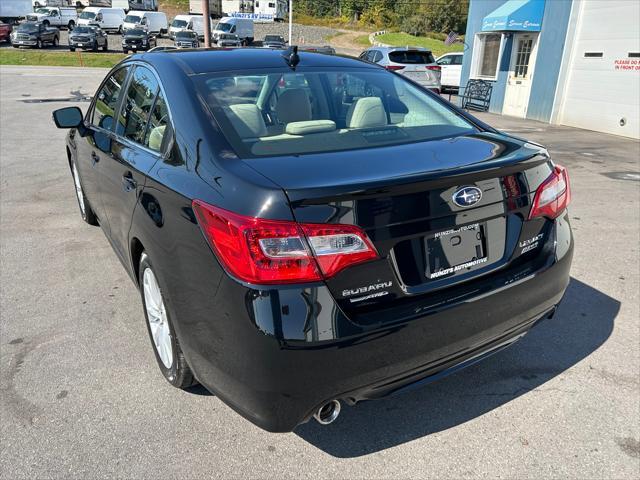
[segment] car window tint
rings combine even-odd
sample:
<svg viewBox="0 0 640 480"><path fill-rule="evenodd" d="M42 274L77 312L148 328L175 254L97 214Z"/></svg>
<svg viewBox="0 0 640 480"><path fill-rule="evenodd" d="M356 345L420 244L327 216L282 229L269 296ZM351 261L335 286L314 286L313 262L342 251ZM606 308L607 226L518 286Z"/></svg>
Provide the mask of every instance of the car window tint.
<svg viewBox="0 0 640 480"><path fill-rule="evenodd" d="M448 65L452 64L452 56L445 56L438 60L437 63L440 65Z"/></svg>
<svg viewBox="0 0 640 480"><path fill-rule="evenodd" d="M121 117L118 126L117 133L122 135L126 138L140 144L144 144L145 138L146 128L150 113L158 88L158 83L153 74L150 70L144 67L138 66L134 71L127 92L121 112Z"/></svg>
<svg viewBox="0 0 640 480"><path fill-rule="evenodd" d="M159 91L156 101L150 116L145 137L144 145L155 151L160 152L164 150L165 145L169 131L167 127L169 120L167 105L163 95L161 91Z"/></svg>
<svg viewBox="0 0 640 480"><path fill-rule="evenodd" d="M463 56L461 55L457 55L453 56L452 64L455 65L462 65L463 61Z"/></svg>
<svg viewBox="0 0 640 480"><path fill-rule="evenodd" d="M375 51L375 56L374 54L373 62L377 62L376 63L382 60L382 53L379 51Z"/></svg>
<svg viewBox="0 0 640 480"><path fill-rule="evenodd" d="M96 100L92 114L91 125L110 130L113 123L114 111L117 105L119 96L128 71L128 66L118 70L108 78L96 96Z"/></svg>

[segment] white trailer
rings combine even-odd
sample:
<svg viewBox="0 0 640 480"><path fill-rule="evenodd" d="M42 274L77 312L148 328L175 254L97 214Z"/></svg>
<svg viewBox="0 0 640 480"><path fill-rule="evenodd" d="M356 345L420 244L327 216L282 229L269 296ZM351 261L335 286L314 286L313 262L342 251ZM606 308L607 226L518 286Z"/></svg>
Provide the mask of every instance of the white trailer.
<svg viewBox="0 0 640 480"><path fill-rule="evenodd" d="M257 14L259 19L271 19L275 21L282 21L287 17L288 11L288 0L255 0L254 7L254 13Z"/></svg>
<svg viewBox="0 0 640 480"><path fill-rule="evenodd" d="M221 0L209 0L209 9L211 17L219 18L223 16ZM202 4L202 0L189 0L189 14L203 14Z"/></svg>
<svg viewBox="0 0 640 480"><path fill-rule="evenodd" d="M14 23L26 17L27 14L33 13L33 9L32 0L0 0L0 20L9 23Z"/></svg>
<svg viewBox="0 0 640 480"><path fill-rule="evenodd" d="M222 11L224 15L230 16L236 13L254 13L254 0L222 0Z"/></svg>

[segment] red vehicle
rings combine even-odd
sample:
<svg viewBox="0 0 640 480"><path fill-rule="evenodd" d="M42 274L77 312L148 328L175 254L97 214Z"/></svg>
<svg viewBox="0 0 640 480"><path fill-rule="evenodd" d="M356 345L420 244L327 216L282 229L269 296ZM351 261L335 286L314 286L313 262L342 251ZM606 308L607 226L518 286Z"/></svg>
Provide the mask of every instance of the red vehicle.
<svg viewBox="0 0 640 480"><path fill-rule="evenodd" d="M10 35L12 31L12 29L11 25L3 22L0 22L0 42L10 41Z"/></svg>

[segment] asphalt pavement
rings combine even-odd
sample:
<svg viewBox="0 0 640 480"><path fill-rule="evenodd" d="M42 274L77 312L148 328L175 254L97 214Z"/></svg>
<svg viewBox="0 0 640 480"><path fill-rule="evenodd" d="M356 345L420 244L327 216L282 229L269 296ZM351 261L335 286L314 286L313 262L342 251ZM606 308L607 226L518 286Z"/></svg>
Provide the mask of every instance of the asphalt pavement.
<svg viewBox="0 0 640 480"><path fill-rule="evenodd" d="M0 478L316 478L640 478L640 360L639 263L640 227L640 142L604 134L485 114L482 119L511 133L547 144L554 159L569 168L574 196L570 209L576 244L571 284L556 316L535 329L514 346L472 367L424 388L399 396L343 408L340 418L327 428L311 422L286 435L261 431L201 388L186 392L172 388L159 373L146 332L140 298L100 229L81 222L65 154L65 132L54 128L50 111L72 104L87 109L86 95L91 96L106 72L100 69L0 67Z"/></svg>

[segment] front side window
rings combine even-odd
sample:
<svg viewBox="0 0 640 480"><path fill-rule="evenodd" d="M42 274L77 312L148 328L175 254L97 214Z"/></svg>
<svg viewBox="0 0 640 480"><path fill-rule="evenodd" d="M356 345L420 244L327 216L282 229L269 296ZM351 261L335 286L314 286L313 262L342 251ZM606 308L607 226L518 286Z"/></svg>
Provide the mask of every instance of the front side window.
<svg viewBox="0 0 640 480"><path fill-rule="evenodd" d="M475 77L494 80L497 76L498 64L500 57L502 38L502 34L481 34L476 36L476 40L474 52Z"/></svg>
<svg viewBox="0 0 640 480"><path fill-rule="evenodd" d="M117 133L134 142L144 145L145 143L146 128L150 113L159 87L156 78L148 68L137 66L134 71L121 109L121 113L117 129Z"/></svg>
<svg viewBox="0 0 640 480"><path fill-rule="evenodd" d="M128 67L123 67L112 74L103 85L97 95L93 111L90 120L92 125L103 129L110 130L113 124L113 120L119 97L128 71Z"/></svg>
<svg viewBox="0 0 640 480"><path fill-rule="evenodd" d="M197 88L209 107L229 142L240 157L247 158L266 156L297 155L329 151L352 150L418 142L469 134L476 131L473 125L417 87L398 76L382 70L354 69L350 71L342 71L252 72L233 74L204 74L195 78Z"/></svg>
<svg viewBox="0 0 640 480"><path fill-rule="evenodd" d="M463 56L461 55L454 55L451 63L453 65L462 65L463 61Z"/></svg>

